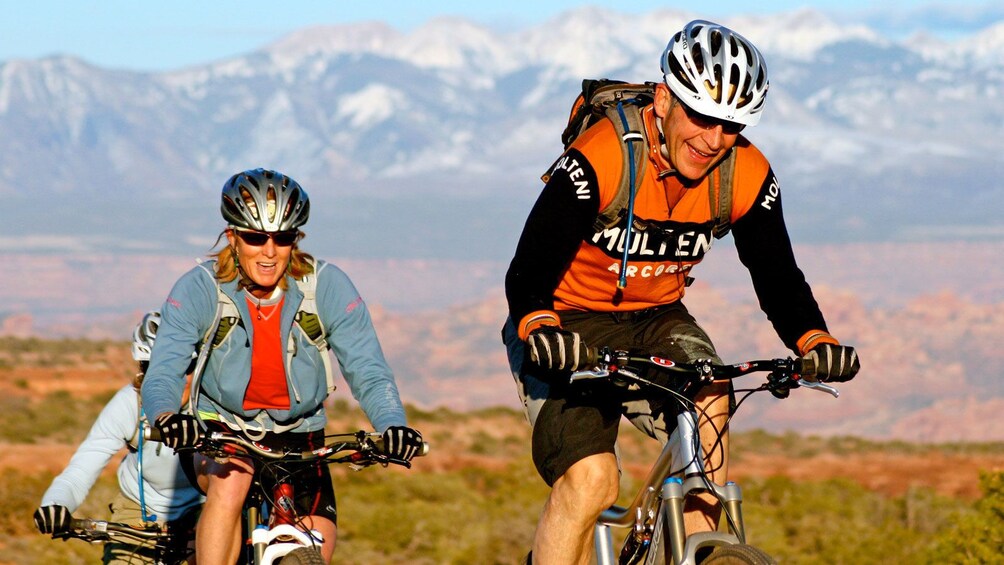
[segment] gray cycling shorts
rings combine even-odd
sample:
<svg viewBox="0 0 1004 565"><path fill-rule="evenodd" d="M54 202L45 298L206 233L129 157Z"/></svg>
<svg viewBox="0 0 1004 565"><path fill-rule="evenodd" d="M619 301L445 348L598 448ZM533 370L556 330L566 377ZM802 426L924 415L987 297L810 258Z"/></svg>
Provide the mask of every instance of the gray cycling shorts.
<svg viewBox="0 0 1004 565"><path fill-rule="evenodd" d="M502 334L511 368L527 419L533 428L532 441L533 462L541 476L550 487L576 462L589 456L602 453L616 453L616 440L621 417L627 417L636 428L665 444L676 426L676 404L648 391L633 391L607 383L594 386L566 385L568 374L548 373L530 361L523 341L519 339L513 320L507 319ZM641 351L680 362L708 359L721 362L709 337L683 305L678 303L639 311L610 313L567 311L561 312L562 328L579 333L588 346Z"/></svg>

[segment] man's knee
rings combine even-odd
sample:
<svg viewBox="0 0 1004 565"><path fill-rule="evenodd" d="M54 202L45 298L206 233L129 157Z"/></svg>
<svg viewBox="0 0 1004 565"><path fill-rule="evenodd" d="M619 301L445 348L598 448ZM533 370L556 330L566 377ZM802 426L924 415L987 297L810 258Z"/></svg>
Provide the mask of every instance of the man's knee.
<svg viewBox="0 0 1004 565"><path fill-rule="evenodd" d="M619 474L615 456L608 452L587 457L573 464L554 484L553 491L559 502L580 509L598 513L616 502L619 486Z"/></svg>

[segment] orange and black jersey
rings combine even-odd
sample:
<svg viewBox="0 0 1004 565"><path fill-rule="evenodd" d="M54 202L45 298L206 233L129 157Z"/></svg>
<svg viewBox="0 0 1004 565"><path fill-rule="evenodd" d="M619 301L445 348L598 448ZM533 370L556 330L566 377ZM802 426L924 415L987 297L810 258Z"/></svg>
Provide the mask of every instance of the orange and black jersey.
<svg viewBox="0 0 1004 565"><path fill-rule="evenodd" d="M609 228L598 229L593 226L598 213L612 201L619 187L622 166L620 142L611 123L605 119L584 132L553 166L548 181L530 213L506 277L506 293L512 318L523 337L540 324L560 324L561 310L608 311L638 310L678 301L683 297L689 272L702 260L712 244L713 215L708 192L708 179L686 185L681 178L666 169L651 107L644 111L651 155L636 195L626 288L616 288L624 249L626 218ZM830 342L823 317L801 270L797 267L783 218L778 183L764 155L741 135L737 141L731 216L732 231L739 258L748 269L761 307L786 346L801 354L811 338L822 332Z"/></svg>

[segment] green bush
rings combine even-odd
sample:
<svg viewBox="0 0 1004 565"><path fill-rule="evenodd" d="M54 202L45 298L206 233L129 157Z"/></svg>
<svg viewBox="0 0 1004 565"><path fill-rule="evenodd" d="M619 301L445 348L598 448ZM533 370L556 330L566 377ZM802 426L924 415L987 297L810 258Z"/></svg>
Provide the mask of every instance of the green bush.
<svg viewBox="0 0 1004 565"><path fill-rule="evenodd" d="M1004 471L983 472L980 479L983 496L976 504L972 512L966 512L956 517L955 524L939 536L929 558L929 563L950 563L969 564L1000 563L1004 554Z"/></svg>
<svg viewBox="0 0 1004 565"><path fill-rule="evenodd" d="M515 563L528 552L531 543L537 514L546 496L546 489L528 461L514 461L501 470L492 471L472 468L442 473L428 474L397 473L380 477L381 473L368 471L350 477L344 484L337 479L340 539L335 559L341 563L487 564Z"/></svg>
<svg viewBox="0 0 1004 565"><path fill-rule="evenodd" d="M0 500L4 501L7 511L0 516L0 529L9 539L5 541L3 563L43 563L88 564L101 562L102 547L77 540L57 541L39 533L34 527L32 515L40 502L42 495L54 477L52 473L29 474L7 469L0 472ZM105 519L110 515L107 505L117 491L117 481L112 475L105 474L94 486L82 506L74 513L74 517L89 517Z"/></svg>
<svg viewBox="0 0 1004 565"><path fill-rule="evenodd" d="M955 514L966 511L961 502L935 495L928 491L911 491L902 497L884 497L848 480L831 480L816 482L795 481L784 476L758 481L749 481L744 484L744 512L749 533L749 542L760 547L785 564L864 563L918 563L930 549L931 534L949 527Z"/></svg>
<svg viewBox="0 0 1004 565"><path fill-rule="evenodd" d="M78 443L85 437L101 410L114 393L104 393L85 398L76 397L65 391L58 391L47 395L43 398L34 398L18 395L0 395L0 440L11 443L37 443L43 440L74 444Z"/></svg>

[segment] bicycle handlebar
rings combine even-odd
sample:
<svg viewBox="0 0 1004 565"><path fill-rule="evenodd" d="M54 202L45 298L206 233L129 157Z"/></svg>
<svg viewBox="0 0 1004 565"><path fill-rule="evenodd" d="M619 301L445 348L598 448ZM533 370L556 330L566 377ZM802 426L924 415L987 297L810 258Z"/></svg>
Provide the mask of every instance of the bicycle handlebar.
<svg viewBox="0 0 1004 565"><path fill-rule="evenodd" d="M173 534L163 529L157 524L132 525L130 524L85 518L79 519L72 517L68 531L53 535L53 538L62 539L74 537L89 541L106 541L118 537L125 537L137 540L166 541L172 538Z"/></svg>
<svg viewBox="0 0 1004 565"><path fill-rule="evenodd" d="M395 464L410 468L412 462L391 457L382 450L382 434L360 430L354 433L338 434L326 437L351 438L326 444L318 449L298 451L276 451L256 442L250 441L236 434L220 431L203 432L198 442L192 449L210 457L248 456L264 460L280 460L306 462L325 460L330 463L346 463L351 465L366 466L373 464ZM144 438L153 441L163 441L160 432L157 428L151 426L144 428ZM430 452L429 442L423 442L422 448L414 456L425 456ZM351 451L347 455L340 457L335 456L346 451Z"/></svg>
<svg viewBox="0 0 1004 565"><path fill-rule="evenodd" d="M779 397L785 396L790 389L800 387L813 389L839 397L839 391L834 387L823 383L813 378L818 372L814 360L803 358L784 358L753 360L729 365L717 364L707 359L700 359L690 363L678 363L662 357L633 354L627 351L603 347L589 352L589 360L595 360L595 368L572 372L570 382L616 377L623 377L640 384L658 386L638 374L635 365L646 364L687 379L697 384L706 385L715 380L732 379L755 372L769 372L765 388Z"/></svg>

